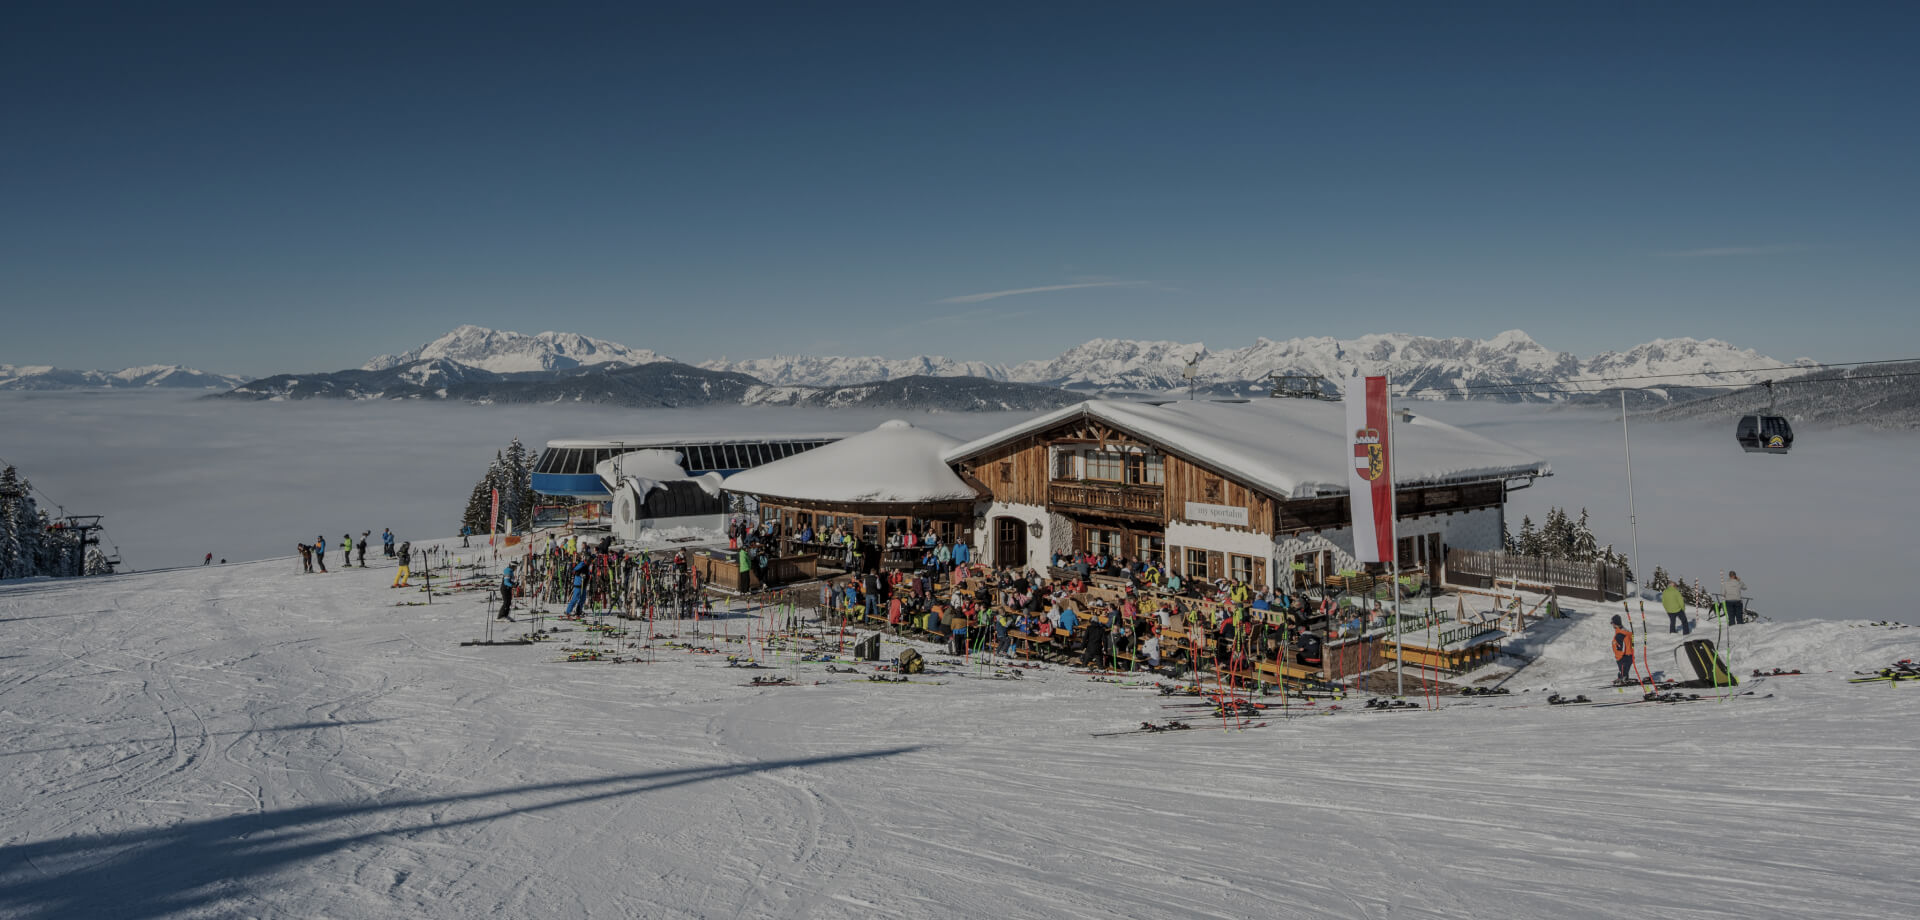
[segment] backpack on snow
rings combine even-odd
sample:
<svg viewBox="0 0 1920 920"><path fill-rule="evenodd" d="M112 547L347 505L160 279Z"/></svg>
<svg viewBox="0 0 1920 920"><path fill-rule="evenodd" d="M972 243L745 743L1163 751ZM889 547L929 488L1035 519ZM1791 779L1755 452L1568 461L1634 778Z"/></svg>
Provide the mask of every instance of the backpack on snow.
<svg viewBox="0 0 1920 920"><path fill-rule="evenodd" d="M898 663L898 673L907 674L919 674L924 672L925 666L924 658L914 649L908 648L901 652L897 659Z"/></svg>
<svg viewBox="0 0 1920 920"><path fill-rule="evenodd" d="M1692 639L1683 643L1682 650L1696 674L1696 680L1689 682L1693 687L1724 687L1737 685L1738 682L1718 655L1712 639Z"/></svg>

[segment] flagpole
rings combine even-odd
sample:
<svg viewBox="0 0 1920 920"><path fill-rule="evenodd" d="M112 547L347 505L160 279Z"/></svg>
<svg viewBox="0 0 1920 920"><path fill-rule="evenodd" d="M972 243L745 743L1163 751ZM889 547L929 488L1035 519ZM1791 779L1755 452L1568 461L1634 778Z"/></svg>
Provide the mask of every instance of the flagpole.
<svg viewBox="0 0 1920 920"><path fill-rule="evenodd" d="M1387 468L1389 499L1392 554L1392 594L1394 610L1391 627L1396 650L1396 699L1404 699L1404 647L1399 627L1400 611L1397 521L1397 466L1398 460L1397 439L1394 434L1394 418L1391 389L1391 375L1389 371L1385 377L1385 391L1387 406Z"/></svg>

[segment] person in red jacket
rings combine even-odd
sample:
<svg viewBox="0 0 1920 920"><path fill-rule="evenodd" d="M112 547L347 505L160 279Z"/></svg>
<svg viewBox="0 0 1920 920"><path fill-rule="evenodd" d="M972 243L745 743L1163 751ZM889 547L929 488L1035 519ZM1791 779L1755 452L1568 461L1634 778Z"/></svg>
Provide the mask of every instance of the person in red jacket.
<svg viewBox="0 0 1920 920"><path fill-rule="evenodd" d="M1615 683L1622 685L1630 682L1629 674L1634 661L1634 642L1632 634L1623 624L1621 616L1615 614L1611 620L1614 631L1612 642L1612 649L1618 668L1618 675Z"/></svg>

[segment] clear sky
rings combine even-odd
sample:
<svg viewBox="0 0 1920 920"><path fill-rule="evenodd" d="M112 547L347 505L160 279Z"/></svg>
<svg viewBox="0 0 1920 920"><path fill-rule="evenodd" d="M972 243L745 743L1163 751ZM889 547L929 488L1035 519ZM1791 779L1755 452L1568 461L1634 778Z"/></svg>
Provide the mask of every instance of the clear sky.
<svg viewBox="0 0 1920 920"><path fill-rule="evenodd" d="M1617 3L893 4L837 8L735 3L393 4L9 4L0 31L0 362L102 367L174 362L234 373L337 369L429 340L459 323L585 333L693 360L783 353L941 355L1002 361L1049 356L1090 337L1165 338L1231 347L1267 338L1394 331L1482 337L1521 327L1550 347L1584 354L1666 336L1718 337L1780 357L1856 360L1919 352L1920 193L1920 4Z"/></svg>

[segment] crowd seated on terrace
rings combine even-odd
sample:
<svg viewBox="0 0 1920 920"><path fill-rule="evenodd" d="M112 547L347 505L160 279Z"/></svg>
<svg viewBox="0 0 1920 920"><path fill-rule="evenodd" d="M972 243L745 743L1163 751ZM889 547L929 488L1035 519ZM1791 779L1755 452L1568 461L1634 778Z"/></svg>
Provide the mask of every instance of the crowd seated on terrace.
<svg viewBox="0 0 1920 920"><path fill-rule="evenodd" d="M832 583L829 616L946 642L952 654L989 650L1001 655L1076 662L1087 668L1181 672L1193 667L1219 672L1234 680L1276 680L1282 663L1317 673L1321 654L1330 605L1301 594L1260 592L1241 581L1179 583L1173 575L1159 584L1157 567L1128 560L1073 558L1050 579L1023 569L931 562L916 569L845 577ZM1090 582L1095 573L1120 579L1106 586Z"/></svg>

